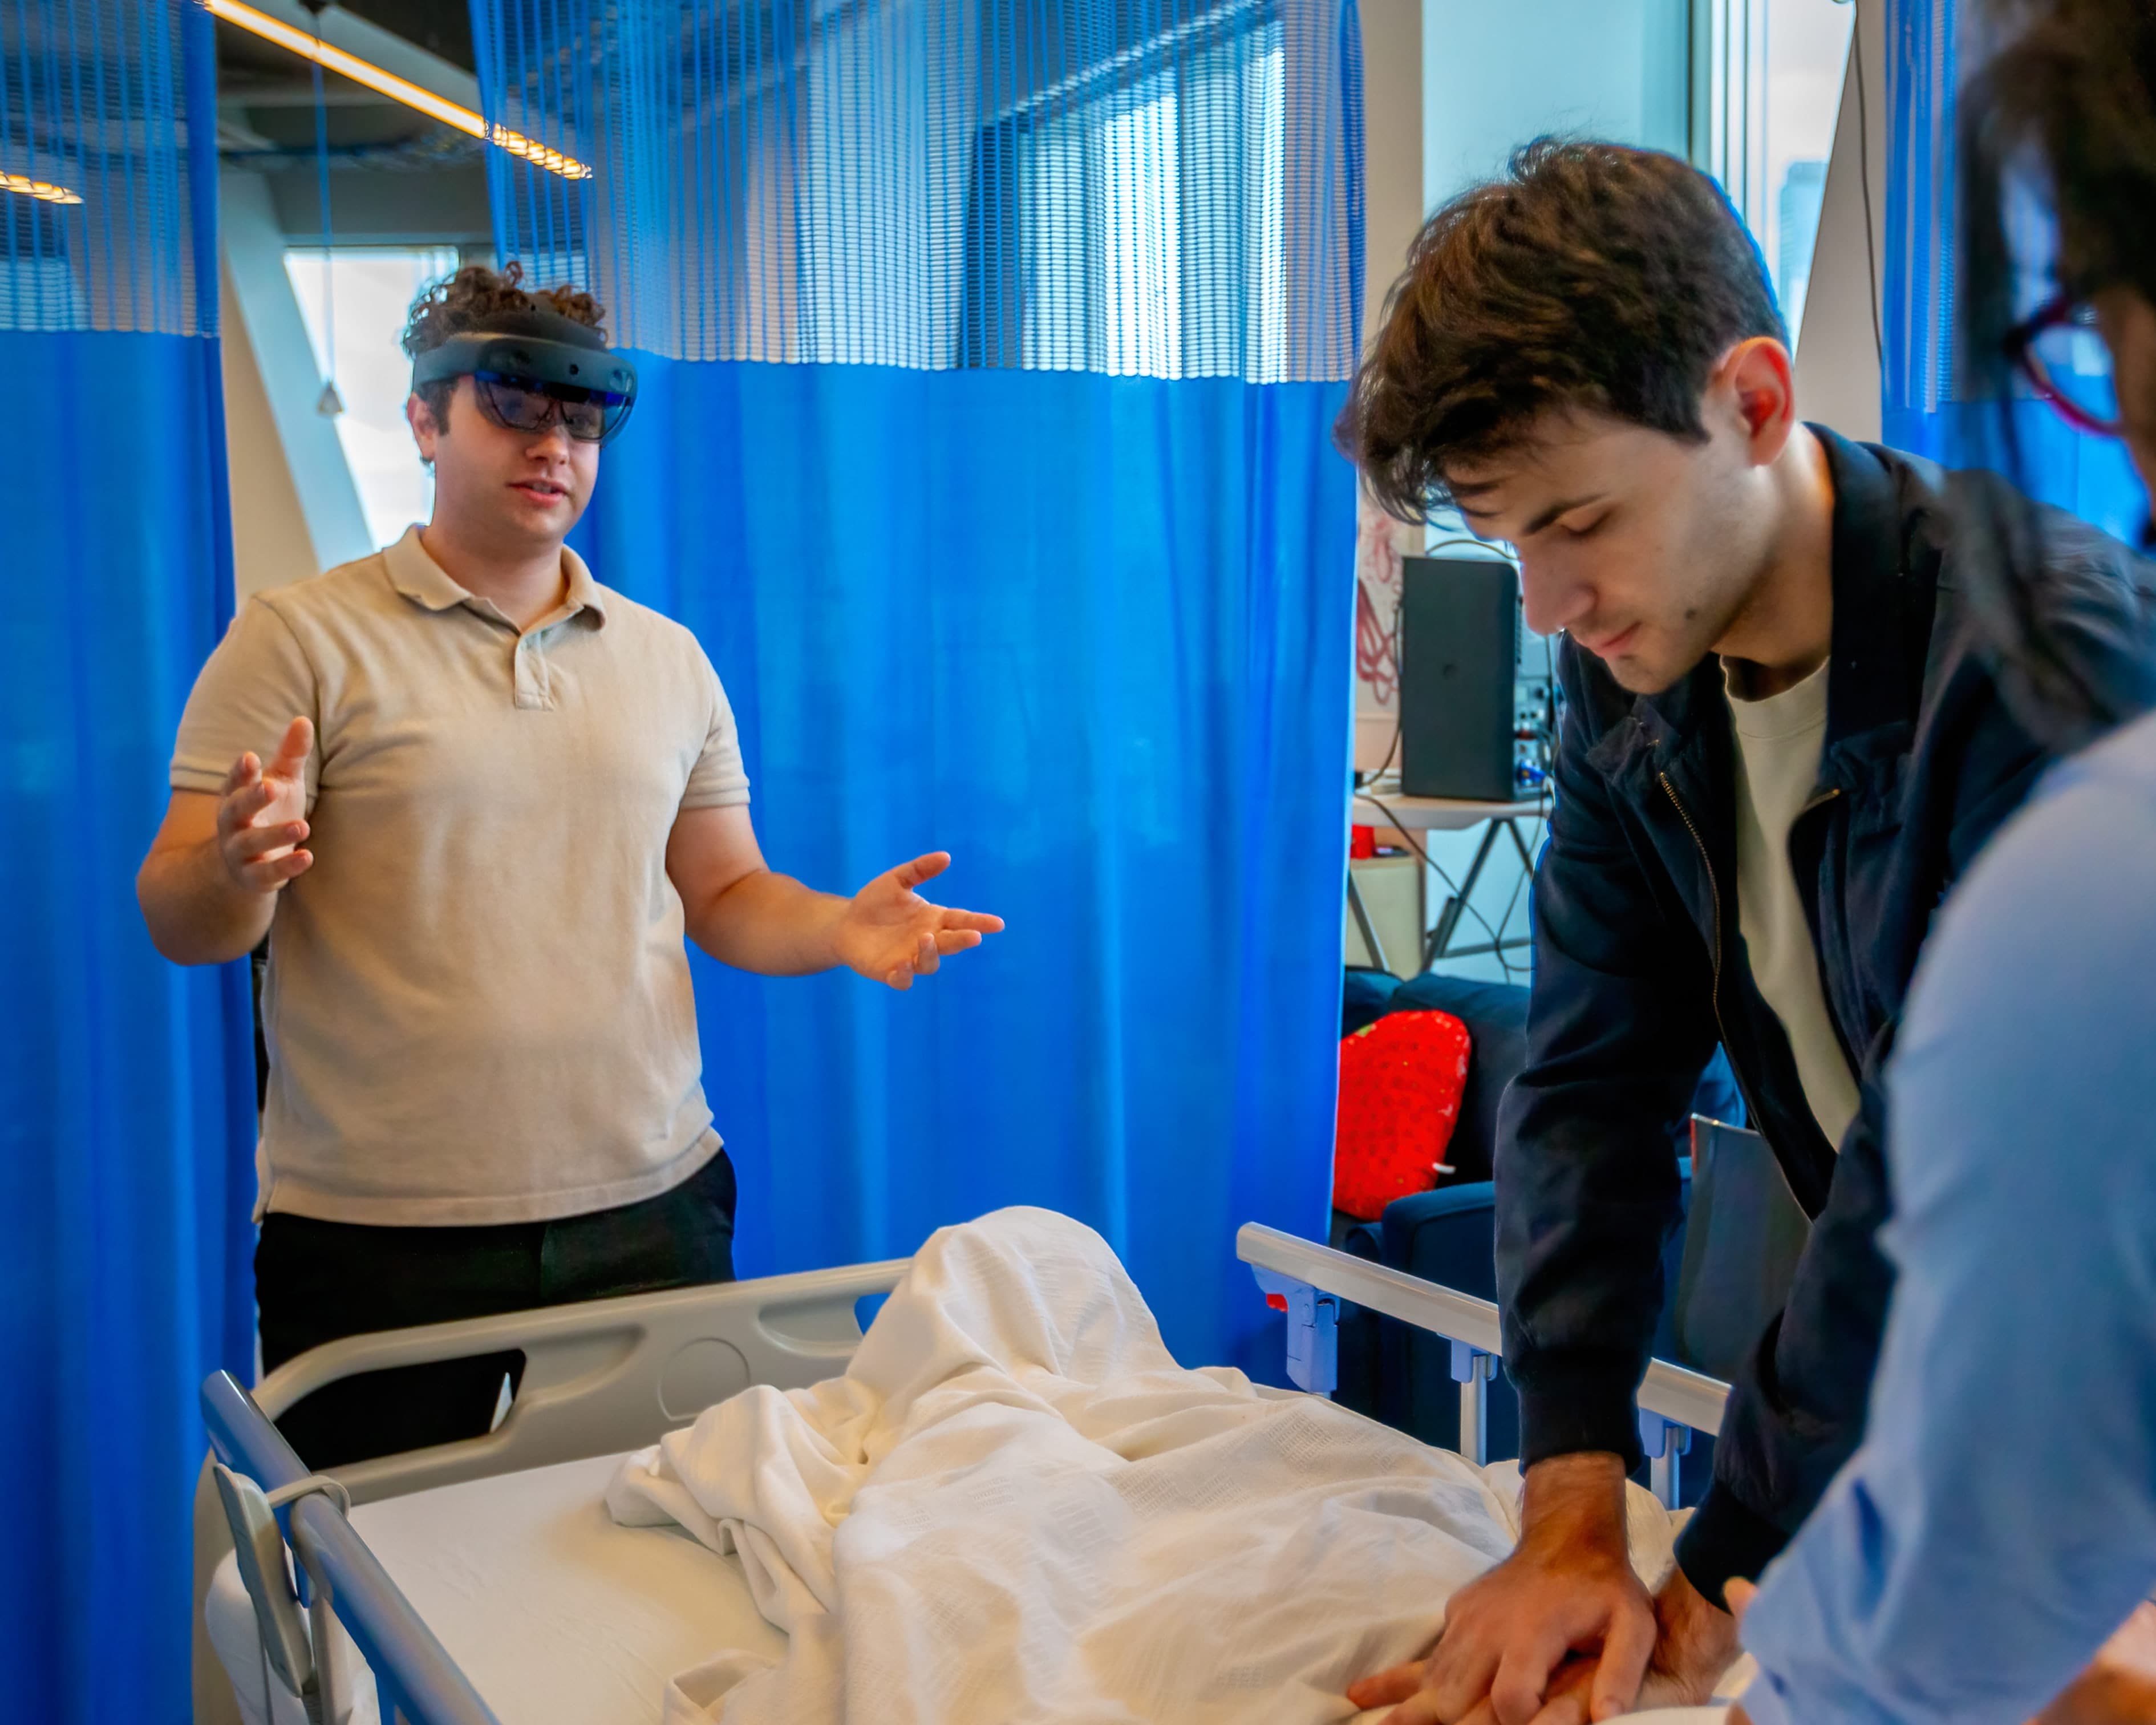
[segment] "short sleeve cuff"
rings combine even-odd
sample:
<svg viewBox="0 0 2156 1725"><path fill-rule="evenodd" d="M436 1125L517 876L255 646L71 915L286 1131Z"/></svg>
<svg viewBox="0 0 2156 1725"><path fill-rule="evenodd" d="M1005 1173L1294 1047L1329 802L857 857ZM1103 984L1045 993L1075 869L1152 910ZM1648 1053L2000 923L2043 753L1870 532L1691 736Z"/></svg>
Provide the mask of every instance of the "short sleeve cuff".
<svg viewBox="0 0 2156 1725"><path fill-rule="evenodd" d="M1788 1543L1789 1536L1771 1522L1748 1508L1718 1479L1712 1482L1676 1542L1676 1559L1691 1586L1707 1601L1726 1610L1724 1588L1732 1578L1755 1581Z"/></svg>
<svg viewBox="0 0 2156 1725"><path fill-rule="evenodd" d="M177 791L222 794L233 763L227 762L221 766L208 765L198 759L175 757L171 763L168 778L171 789Z"/></svg>
<svg viewBox="0 0 2156 1725"><path fill-rule="evenodd" d="M683 812L701 809L745 806L751 802L750 788L744 780L739 783L702 788L692 786L684 795L680 806Z"/></svg>

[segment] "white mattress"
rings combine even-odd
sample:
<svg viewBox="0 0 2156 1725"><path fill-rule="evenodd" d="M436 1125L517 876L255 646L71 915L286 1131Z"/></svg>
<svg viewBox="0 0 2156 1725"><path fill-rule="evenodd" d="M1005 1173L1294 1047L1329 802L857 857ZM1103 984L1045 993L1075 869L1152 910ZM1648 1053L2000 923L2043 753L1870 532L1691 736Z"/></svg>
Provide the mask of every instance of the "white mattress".
<svg viewBox="0 0 2156 1725"><path fill-rule="evenodd" d="M360 1506L352 1522L390 1575L505 1725L659 1725L668 1678L732 1648L783 1658L786 1638L758 1615L736 1557L720 1557L675 1528L620 1527L609 1517L601 1498L620 1458L608 1456L503 1476ZM234 1683L247 1725L305 1725L298 1702L269 1694L251 1606L228 1555L210 1588L206 1609L210 1639ZM1721 1707L1634 1715L1641 1725L1711 1725L1726 1712ZM377 1725L372 1681L346 1686L346 1725Z"/></svg>
<svg viewBox="0 0 2156 1725"><path fill-rule="evenodd" d="M719 1556L675 1529L617 1526L601 1501L619 1457L602 1457L432 1490L362 1506L352 1512L354 1527L504 1725L657 1725L669 1676L732 1648L783 1657L786 1638L758 1615L736 1558ZM257 1630L234 1559L228 1557L210 1591L207 1609L210 1635L252 1725L285 1715L264 1706ZM358 1725L374 1718L371 1682L350 1717Z"/></svg>

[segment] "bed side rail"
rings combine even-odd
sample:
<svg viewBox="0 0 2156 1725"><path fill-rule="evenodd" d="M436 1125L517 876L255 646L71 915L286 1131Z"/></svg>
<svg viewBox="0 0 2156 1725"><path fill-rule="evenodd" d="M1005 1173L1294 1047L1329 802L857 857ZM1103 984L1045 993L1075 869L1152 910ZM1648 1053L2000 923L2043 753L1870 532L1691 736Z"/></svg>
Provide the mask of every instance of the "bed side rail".
<svg viewBox="0 0 2156 1725"><path fill-rule="evenodd" d="M500 1722L385 1572L328 1492L305 1489L311 1476L245 1389L228 1373L218 1372L203 1384L200 1404L217 1460L272 1497L297 1486L305 1492L277 1510L277 1520L312 1601L334 1611L370 1667L377 1689L380 1721L408 1721L410 1725L500 1725ZM329 1657L326 1636L317 1630L307 1651L315 1659ZM280 1557L267 1582L271 1588L289 1589ZM318 1710L335 1694L326 1687L316 1694ZM341 1681L358 1676L339 1671Z"/></svg>
<svg viewBox="0 0 2156 1725"><path fill-rule="evenodd" d="M910 1261L901 1260L731 1283L701 1286L348 1338L308 1352L265 1378L249 1400L272 1421L313 1390L367 1371L516 1351L526 1361L517 1394L501 1425L481 1437L332 1470L354 1503L643 1446L752 1383L799 1389L843 1373L861 1339L855 1302L897 1286ZM215 1568L233 1545L208 1464L198 1481L195 1512L195 1705L199 1725L227 1725L235 1718L228 1684L202 1628L201 1607Z"/></svg>
<svg viewBox="0 0 2156 1725"><path fill-rule="evenodd" d="M1342 1299L1430 1332L1451 1343L1452 1376L1460 1385L1461 1452L1478 1464L1486 1461L1486 1388L1502 1353L1499 1308L1491 1302L1255 1223L1238 1230L1237 1257L1250 1265L1260 1287L1288 1312L1288 1376L1305 1390L1330 1394L1336 1384L1337 1305ZM1656 1497L1672 1507L1677 1502L1680 1461L1694 1430L1718 1433L1728 1387L1719 1381L1666 1361L1652 1361L1637 1394L1641 1434Z"/></svg>
<svg viewBox="0 0 2156 1725"><path fill-rule="evenodd" d="M254 1392L254 1400L273 1421L313 1389L367 1372L500 1353L521 1352L526 1362L517 1393L501 1425L484 1437L335 1469L356 1502L641 1447L751 1384L800 1389L843 1373L861 1339L855 1301L896 1288L911 1261L901 1260L731 1283L683 1288L406 1330L355 1336L310 1351L269 1375Z"/></svg>

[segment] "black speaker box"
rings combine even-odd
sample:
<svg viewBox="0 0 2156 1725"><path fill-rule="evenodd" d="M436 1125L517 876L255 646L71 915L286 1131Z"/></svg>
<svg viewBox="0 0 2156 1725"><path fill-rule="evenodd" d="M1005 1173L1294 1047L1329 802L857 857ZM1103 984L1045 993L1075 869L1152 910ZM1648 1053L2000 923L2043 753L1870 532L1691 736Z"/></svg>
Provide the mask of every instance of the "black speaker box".
<svg viewBox="0 0 2156 1725"><path fill-rule="evenodd" d="M1494 559L1409 557L1404 559L1400 634L1401 790L1409 796L1495 801L1515 800L1534 789L1520 783L1516 737L1523 701L1521 656L1523 632L1518 576L1512 564Z"/></svg>

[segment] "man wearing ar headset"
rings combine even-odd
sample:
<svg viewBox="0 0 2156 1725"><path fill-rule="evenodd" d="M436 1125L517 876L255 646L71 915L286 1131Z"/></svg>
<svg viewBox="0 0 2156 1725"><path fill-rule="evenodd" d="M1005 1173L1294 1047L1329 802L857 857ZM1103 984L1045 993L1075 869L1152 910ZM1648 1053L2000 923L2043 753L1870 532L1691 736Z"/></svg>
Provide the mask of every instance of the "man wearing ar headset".
<svg viewBox="0 0 2156 1725"><path fill-rule="evenodd" d="M379 553L254 598L203 670L178 730L168 814L137 881L151 938L177 963L222 963L270 942L263 1012L272 1066L259 1154L257 1284L264 1369L341 1336L730 1278L735 1178L706 1102L685 935L725 963L771 975L846 968L900 990L1003 926L996 917L938 907L915 891L949 863L941 853L905 862L846 899L818 893L766 866L753 832L734 719L718 677L688 630L599 585L564 540L592 495L601 445L622 428L635 398L634 368L606 348L599 305L572 288L526 292L515 264L501 273L469 266L416 302L403 341L415 364L407 418L437 481L432 519ZM516 1355L374 1373L307 1397L280 1423L310 1466L324 1467L485 1432Z"/></svg>

